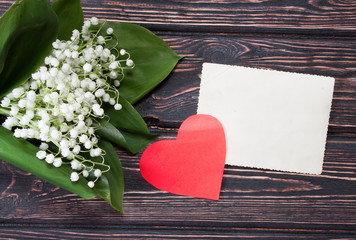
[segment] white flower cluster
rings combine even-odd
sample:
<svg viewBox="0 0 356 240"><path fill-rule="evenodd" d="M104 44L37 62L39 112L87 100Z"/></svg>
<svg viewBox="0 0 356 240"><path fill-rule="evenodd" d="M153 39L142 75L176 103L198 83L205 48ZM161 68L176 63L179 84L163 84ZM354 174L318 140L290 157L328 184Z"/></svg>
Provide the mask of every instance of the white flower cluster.
<svg viewBox="0 0 356 240"><path fill-rule="evenodd" d="M81 174L85 178L90 177L92 181L88 181L88 185L91 189L103 173L109 170L110 166L104 163L105 152L97 145L98 139L95 134L96 128L92 125L96 118L104 118L105 114L102 105L105 102L113 106L116 110L120 110L122 106L118 103L119 95L117 88L124 76L123 69L132 68L133 64L129 54L123 49L118 51L119 58L111 53L110 49L105 48L106 41L112 40L113 28L106 28L106 36L98 36L99 31L92 32L89 26L98 24L98 18L92 18L91 21L85 21L82 31L74 30L70 41L64 41L56 40L53 44L53 49L51 55L45 58L45 64L36 72L32 74L32 78L21 86L16 88L1 101L1 107L9 109L9 115L3 124L6 129L14 129L14 136L26 139L36 139L41 141L40 150L36 155L38 159L43 159L57 168L64 164L69 164L73 170L70 177L71 181L78 181ZM91 160L87 155L94 157L102 157L100 162Z"/></svg>

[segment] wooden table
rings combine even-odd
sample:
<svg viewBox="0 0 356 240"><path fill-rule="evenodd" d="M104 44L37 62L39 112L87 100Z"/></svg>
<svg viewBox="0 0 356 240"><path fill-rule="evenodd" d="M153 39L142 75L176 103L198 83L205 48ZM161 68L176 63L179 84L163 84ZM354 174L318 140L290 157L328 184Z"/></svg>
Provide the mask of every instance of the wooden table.
<svg viewBox="0 0 356 240"><path fill-rule="evenodd" d="M246 0L242 1L222 0L172 0L168 1L140 0L107 1L85 0L83 6L85 18L95 16L109 20L136 23L148 28L164 39L178 54L186 56L164 83L135 106L144 117L152 132L162 134L159 140L175 138L177 130L184 119L196 113L202 63L210 62L322 75L335 77L336 81L327 141L324 169L322 175L306 175L228 166L225 168L220 201L215 201L178 196L157 190L143 179L139 171L140 154L134 156L117 149L124 168L125 182L124 215L117 212L101 199L84 200L64 190L49 184L4 162L0 162L0 235L5 238L39 238L51 239L57 237L65 239L76 238L94 239L103 238L173 238L206 239L218 237L222 238L293 239L335 239L356 238L356 2L352 0L302 0L298 1ZM13 0L1 0L0 13L4 13Z"/></svg>

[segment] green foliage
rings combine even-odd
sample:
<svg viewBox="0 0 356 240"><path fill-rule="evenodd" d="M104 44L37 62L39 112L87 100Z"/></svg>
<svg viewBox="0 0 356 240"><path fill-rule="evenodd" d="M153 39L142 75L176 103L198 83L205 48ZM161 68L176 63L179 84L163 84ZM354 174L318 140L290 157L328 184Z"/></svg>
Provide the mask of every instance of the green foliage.
<svg viewBox="0 0 356 240"><path fill-rule="evenodd" d="M51 7L48 0L17 0L4 14L0 19L0 97L3 96L12 89L24 83L37 68L42 64L44 57L48 55L52 47L51 45L57 36L58 28L58 19Z"/></svg>
<svg viewBox="0 0 356 240"><path fill-rule="evenodd" d="M58 17L59 21L59 30L57 38L61 40L69 40L72 34L72 30L76 29L80 31L83 24L83 13L80 0L56 0L52 5L53 10L54 10Z"/></svg>
<svg viewBox="0 0 356 240"><path fill-rule="evenodd" d="M118 43L118 47L124 49L131 54L131 58L135 64L135 68L125 72L125 77L120 87L120 93L126 100L132 104L134 104L148 93L167 77L177 63L182 57L175 54L169 46L160 38L148 30L138 25L127 23L123 23L107 22L103 27L103 31L110 27L114 29L114 37L111 43L113 47Z"/></svg>
<svg viewBox="0 0 356 240"><path fill-rule="evenodd" d="M98 193L98 195L108 202L113 208L123 213L122 205L124 192L124 179L122 167L118 157L111 143L103 140L100 140L99 146L106 152L105 159L106 163L110 166L110 170L101 177L100 180L101 182L103 176L105 176L104 180L108 179L107 180L109 189L106 188L106 184L99 184L100 189L105 190ZM93 189L98 189L96 183L96 187Z"/></svg>
<svg viewBox="0 0 356 240"><path fill-rule="evenodd" d="M36 157L36 153L40 149L26 140L14 137L12 132L0 126L0 158L55 185L59 186L84 198L101 197L117 210L123 212L122 205L124 190L124 180L121 164L113 147L109 141L118 145L133 153L137 153L147 146L157 136L150 134L145 122L132 105L143 97L167 77L181 57L175 54L165 42L151 32L144 28L134 24L105 22L101 31L105 31L109 27L114 28L114 36L109 45L129 52L135 64L134 69L125 71L125 77L119 89L120 93L119 103L123 106L120 111L116 111L110 106L105 106L105 113L110 119L101 120L99 128L96 133L102 138L98 144L106 153L104 162L110 166L110 170L102 175L95 184L93 189L89 188L87 179L80 177L78 182L71 182L69 177L72 171L71 167L65 164L57 168ZM44 57L50 53L51 43L57 38L65 40L70 38L73 29L81 30L83 22L83 15L79 0L56 0L51 7L48 0L17 0L0 19L0 97L26 81L30 76L43 62ZM0 108L0 114L8 115L8 109ZM102 161L98 157L92 161Z"/></svg>
<svg viewBox="0 0 356 240"><path fill-rule="evenodd" d="M140 151L144 148L158 136L152 135L149 131L146 124L140 115L132 105L126 100L122 97L120 97L119 102L122 106L122 109L119 111L114 110L111 106L106 106L105 113L110 117L109 121L102 120L100 123L101 127L96 133L101 136L110 141L126 149L132 153L136 153Z"/></svg>
<svg viewBox="0 0 356 240"><path fill-rule="evenodd" d="M36 156L36 152L40 150L39 148L25 140L14 137L12 132L0 126L0 158L23 170L31 173L51 183L74 193L84 198L92 198L97 195L94 190L90 189L87 185L87 181L83 178L80 178L78 182L73 183L69 178L71 171L70 165L64 165L58 168L48 164L43 160L39 160ZM106 191L108 190L108 186L106 186Z"/></svg>

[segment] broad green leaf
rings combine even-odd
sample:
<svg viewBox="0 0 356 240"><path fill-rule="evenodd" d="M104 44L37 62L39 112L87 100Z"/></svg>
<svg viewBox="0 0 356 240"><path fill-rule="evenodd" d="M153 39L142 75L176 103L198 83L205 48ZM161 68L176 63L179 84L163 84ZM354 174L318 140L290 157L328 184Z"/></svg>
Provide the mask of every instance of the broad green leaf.
<svg viewBox="0 0 356 240"><path fill-rule="evenodd" d="M52 47L51 45L58 33L58 19L48 0L17 0L4 14L0 19L0 97L27 80L30 76L43 62L44 57L48 55Z"/></svg>
<svg viewBox="0 0 356 240"><path fill-rule="evenodd" d="M153 141L156 137L155 135L139 133L132 133L125 131L121 131L114 126L112 124L104 120L100 122L101 128L100 126L100 130L97 131L97 134L106 139L124 148L132 153L137 153L140 151Z"/></svg>
<svg viewBox="0 0 356 240"><path fill-rule="evenodd" d="M90 189L87 185L87 180L81 177L78 182L73 183L70 179L71 170L70 165L62 165L60 169L48 164L45 161L37 159L36 154L39 149L37 147L25 140L14 137L12 132L0 126L0 159L1 159L23 170L31 173L51 183L74 193L86 199L98 196L94 189ZM109 186L102 183L97 187L96 191L103 190L107 192L109 191Z"/></svg>
<svg viewBox="0 0 356 240"><path fill-rule="evenodd" d="M74 193L86 199L93 198L98 196L101 197L109 203L115 209L123 212L122 205L124 186L123 172L120 162L114 149L110 143L102 140L100 141L99 146L106 151L105 159L105 163L110 165L110 171L102 175L100 179L96 183L93 189L89 188L87 184L87 180L82 177L80 177L78 182L71 182L70 177L72 170L69 165L63 164L60 169L48 164L43 160L39 160L36 156L36 152L40 150L37 147L25 140L14 137L12 132L0 126L0 159L1 159L23 170L31 173L51 183Z"/></svg>
<svg viewBox="0 0 356 240"><path fill-rule="evenodd" d="M122 105L122 109L118 111L111 106L106 106L105 110L105 114L109 115L109 122L105 120L101 120L99 130L96 131L97 134L114 143L128 150L133 153L139 152L154 140L158 136L150 134L146 124L140 115L132 105L126 100L122 97L120 97L118 102Z"/></svg>
<svg viewBox="0 0 356 240"><path fill-rule="evenodd" d="M161 39L148 30L138 25L127 23L106 22L103 27L102 32L103 34L109 26L114 29L114 38L110 43L112 47L117 44L119 49L124 49L130 53L131 57L135 64L134 69L125 71L125 77L120 87L120 94L133 104L139 100L165 79L182 57L175 54L169 46Z"/></svg>
<svg viewBox="0 0 356 240"><path fill-rule="evenodd" d="M96 134L124 148L130 151L129 149L130 147L127 143L124 136L122 134L118 129L107 121L106 120L103 120L99 121L99 124L95 123L93 123L94 126L98 128L98 130L96 130Z"/></svg>
<svg viewBox="0 0 356 240"><path fill-rule="evenodd" d="M74 29L81 31L82 26L84 21L84 18L80 0L56 0L52 5L52 7L56 13L58 17L59 21L59 31L58 36L57 38L61 40L69 40L71 36Z"/></svg>
<svg viewBox="0 0 356 240"><path fill-rule="evenodd" d="M99 147L106 151L105 159L105 163L110 165L110 171L106 172L104 180L108 182L109 187L109 191L98 191L98 195L108 202L113 208L123 213L122 205L124 192L124 180L122 167L114 148L109 142L102 140L99 143ZM102 184L100 181L99 189L102 189L101 184ZM98 184L97 182L95 189ZM102 179L99 180L102 181Z"/></svg>

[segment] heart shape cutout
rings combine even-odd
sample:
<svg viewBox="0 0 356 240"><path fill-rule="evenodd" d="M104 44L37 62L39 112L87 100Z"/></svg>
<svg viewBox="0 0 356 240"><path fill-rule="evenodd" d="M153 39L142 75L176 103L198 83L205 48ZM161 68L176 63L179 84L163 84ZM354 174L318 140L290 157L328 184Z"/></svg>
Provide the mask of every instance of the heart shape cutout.
<svg viewBox="0 0 356 240"><path fill-rule="evenodd" d="M164 140L153 143L145 150L141 158L140 165L141 173L145 180L157 188L174 194L215 200L219 199L220 192L225 163L226 149L226 144L224 131L220 122L215 118L209 115L199 114L190 117L183 122L179 129L176 140Z"/></svg>

